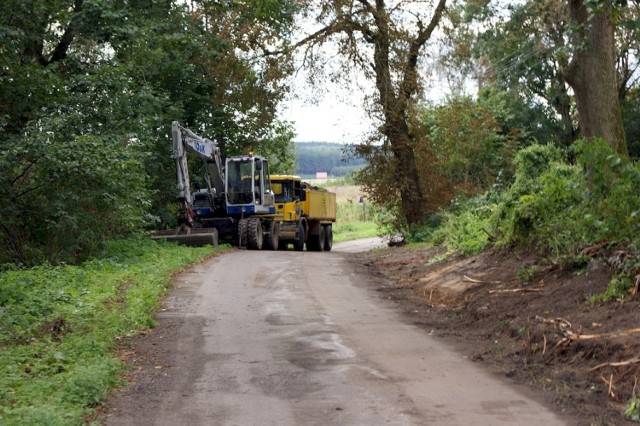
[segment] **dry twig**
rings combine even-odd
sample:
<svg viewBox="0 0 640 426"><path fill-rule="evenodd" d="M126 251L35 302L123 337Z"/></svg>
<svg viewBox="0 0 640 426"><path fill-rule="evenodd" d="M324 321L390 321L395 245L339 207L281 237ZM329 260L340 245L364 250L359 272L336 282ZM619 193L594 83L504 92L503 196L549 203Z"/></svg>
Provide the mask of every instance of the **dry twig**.
<svg viewBox="0 0 640 426"><path fill-rule="evenodd" d="M624 361L614 362L608 362L600 364L590 369L589 371L594 371L603 367L609 366L613 367L624 366L633 364L640 363L640 357L637 357L632 359Z"/></svg>
<svg viewBox="0 0 640 426"><path fill-rule="evenodd" d="M490 290L489 292L490 294L497 293L506 293L527 292L542 292L544 288L518 288L514 289L504 289Z"/></svg>
<svg viewBox="0 0 640 426"><path fill-rule="evenodd" d="M479 280L471 278L466 275L463 275L463 281L474 283L482 284L489 283L489 282Z"/></svg>
<svg viewBox="0 0 640 426"><path fill-rule="evenodd" d="M483 281L478 279L472 278L467 275L463 275L462 281L467 282L475 283L480 284L502 284L502 282L500 281Z"/></svg>
<svg viewBox="0 0 640 426"><path fill-rule="evenodd" d="M576 333L570 330L564 330L563 333L571 340L594 340L606 338L624 337L627 336L640 333L640 328L631 329L613 332L596 334L584 334Z"/></svg>
<svg viewBox="0 0 640 426"><path fill-rule="evenodd" d="M608 386L608 396L609 394L612 398L616 399L616 396L612 389L616 389L615 388L613 385L613 374L611 374L610 377L610 379L608 380L601 375L600 377Z"/></svg>
<svg viewBox="0 0 640 426"><path fill-rule="evenodd" d="M538 316L534 318L539 321L544 323L548 323L556 325L563 329L566 328L571 328L572 324L567 320L559 317L554 319L546 318Z"/></svg>

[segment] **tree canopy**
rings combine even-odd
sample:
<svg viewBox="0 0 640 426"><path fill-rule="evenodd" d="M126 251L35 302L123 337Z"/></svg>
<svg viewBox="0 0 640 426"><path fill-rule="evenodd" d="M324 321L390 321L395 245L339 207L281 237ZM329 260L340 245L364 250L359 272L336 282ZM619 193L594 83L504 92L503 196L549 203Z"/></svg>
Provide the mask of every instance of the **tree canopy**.
<svg viewBox="0 0 640 426"><path fill-rule="evenodd" d="M144 1L96 0L5 1L0 16L0 261L13 261L29 265L43 261L74 261L83 258L108 237L133 232L171 218L174 186L169 127L173 119L215 140L231 154L252 148L276 158L283 169L292 167L292 125L278 121L276 107L287 91L281 80L290 70L289 61L263 56L263 46L288 43L294 2L254 1L191 1L187 4L166 0Z"/></svg>

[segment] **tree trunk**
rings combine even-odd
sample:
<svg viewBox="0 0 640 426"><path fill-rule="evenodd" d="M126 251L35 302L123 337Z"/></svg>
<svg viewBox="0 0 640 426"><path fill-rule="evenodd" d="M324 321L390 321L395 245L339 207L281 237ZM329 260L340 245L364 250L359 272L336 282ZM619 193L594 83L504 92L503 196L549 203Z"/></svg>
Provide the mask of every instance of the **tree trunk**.
<svg viewBox="0 0 640 426"><path fill-rule="evenodd" d="M567 83L574 89L581 133L585 137L599 137L605 140L621 155L628 155L616 80L614 30L612 19L613 6L608 2L603 2L602 10L592 15L586 6L584 0L569 0L569 11L573 23L580 28L574 35L574 55L565 76Z"/></svg>
<svg viewBox="0 0 640 426"><path fill-rule="evenodd" d="M376 0L375 11L372 13L377 27L377 32L371 35L371 41L374 45L374 61L373 65L376 77L376 85L379 95L379 101L384 117L384 124L381 130L388 141L394 158L396 184L400 194L402 214L408 225L418 224L425 215L427 202L416 164L416 159L413 143L413 139L407 119L412 98L419 89L417 67L419 53L437 25L444 11L446 0L440 0L427 27L423 27L421 22L415 38L406 40L409 45L406 62L403 67L404 71L400 85L395 91L391 75L390 47L392 38L389 27L389 18L384 0Z"/></svg>
<svg viewBox="0 0 640 426"><path fill-rule="evenodd" d="M401 208L405 219L408 224L418 224L423 218L427 201L421 186L420 177L418 172L413 144L413 139L404 115L404 111L391 111L386 117L385 124L382 131L390 142L391 149L395 161L393 163L395 170L396 184L400 192Z"/></svg>

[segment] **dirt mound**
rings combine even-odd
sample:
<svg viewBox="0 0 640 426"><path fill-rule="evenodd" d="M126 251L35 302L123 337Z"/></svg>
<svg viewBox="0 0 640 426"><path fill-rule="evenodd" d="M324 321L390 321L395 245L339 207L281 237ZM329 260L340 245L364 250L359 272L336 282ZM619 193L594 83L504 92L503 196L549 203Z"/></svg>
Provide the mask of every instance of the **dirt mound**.
<svg viewBox="0 0 640 426"><path fill-rule="evenodd" d="M634 424L622 416L624 406L634 393L640 394L640 386L636 389L640 373L640 304L637 296L630 300L593 304L588 302L588 296L604 293L613 272L603 263L593 259L586 268L561 267L532 254L490 250L473 258L449 257L442 261L443 253L430 248L403 247L355 255L355 260L378 278L372 281L383 296L400 304L412 322L422 326L447 339L474 360L516 381L527 383L542 392L544 398L580 419L580 424Z"/></svg>

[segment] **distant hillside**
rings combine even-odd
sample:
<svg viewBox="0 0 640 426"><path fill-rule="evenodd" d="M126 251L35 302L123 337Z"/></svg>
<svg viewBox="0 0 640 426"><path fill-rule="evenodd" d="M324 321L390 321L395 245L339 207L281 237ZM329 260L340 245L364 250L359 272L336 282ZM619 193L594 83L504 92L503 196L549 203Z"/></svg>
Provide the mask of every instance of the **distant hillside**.
<svg viewBox="0 0 640 426"><path fill-rule="evenodd" d="M353 158L350 154L353 145L348 145L324 142L315 142L301 143L295 143L297 158L297 174L302 175L314 175L318 172L327 172L329 176L338 177L347 175L358 169L362 168L366 163L362 158Z"/></svg>

